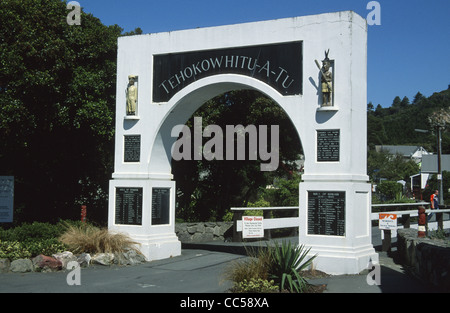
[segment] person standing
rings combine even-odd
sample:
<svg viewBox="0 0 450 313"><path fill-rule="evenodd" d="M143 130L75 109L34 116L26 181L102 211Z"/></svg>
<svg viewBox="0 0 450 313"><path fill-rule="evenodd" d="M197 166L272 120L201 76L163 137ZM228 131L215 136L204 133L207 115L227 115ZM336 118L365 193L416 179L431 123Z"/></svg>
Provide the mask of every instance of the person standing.
<svg viewBox="0 0 450 313"><path fill-rule="evenodd" d="M439 197L439 192L438 190L434 190L436 191L431 195L430 200L430 206L432 210L438 210L439 208L439 200L438 195ZM431 213L428 217L428 222L434 214L435 213Z"/></svg>

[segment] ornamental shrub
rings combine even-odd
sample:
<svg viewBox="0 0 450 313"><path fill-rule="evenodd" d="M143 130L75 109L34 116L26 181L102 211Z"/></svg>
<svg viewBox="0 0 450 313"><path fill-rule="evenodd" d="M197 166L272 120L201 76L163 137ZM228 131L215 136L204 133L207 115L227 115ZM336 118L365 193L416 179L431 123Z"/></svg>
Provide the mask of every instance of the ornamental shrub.
<svg viewBox="0 0 450 313"><path fill-rule="evenodd" d="M253 278L248 281L245 278L242 282L235 283L231 291L235 293L277 293L279 289L278 285L274 285L274 281L273 280L269 281L264 279L259 278L257 279Z"/></svg>
<svg viewBox="0 0 450 313"><path fill-rule="evenodd" d="M26 258L31 258L32 254L26 249L22 243L15 241L1 241L0 239L0 259L6 258L12 261L19 259Z"/></svg>
<svg viewBox="0 0 450 313"><path fill-rule="evenodd" d="M300 272L310 266L317 255L307 258L310 248L305 250L305 245L296 246L292 246L290 241L282 241L281 247L276 241L274 247L268 245L268 249L272 257L269 272L270 273L269 278L273 278L280 288L280 291L284 290L288 290L291 292L304 292L308 286L306 279L300 275Z"/></svg>
<svg viewBox="0 0 450 313"><path fill-rule="evenodd" d="M70 225L78 223L68 221L55 224L36 222L23 224L14 228L11 228L6 230L0 229L0 258L7 258L11 261L23 258L31 258L41 254L49 256L53 254L67 250L67 246L58 240L59 238L64 231Z"/></svg>
<svg viewBox="0 0 450 313"><path fill-rule="evenodd" d="M49 239L58 238L62 233L64 229L63 225L59 223L55 225L48 223L37 222L33 222L32 224L25 223L19 226L0 232L0 239L7 241L17 241L21 242L41 240L45 240Z"/></svg>

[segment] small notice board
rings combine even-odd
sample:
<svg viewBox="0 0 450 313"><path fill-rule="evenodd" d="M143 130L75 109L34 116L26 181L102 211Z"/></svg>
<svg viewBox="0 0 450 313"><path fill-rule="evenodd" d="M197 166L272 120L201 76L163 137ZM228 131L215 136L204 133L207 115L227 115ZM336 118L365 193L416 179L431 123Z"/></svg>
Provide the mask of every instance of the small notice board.
<svg viewBox="0 0 450 313"><path fill-rule="evenodd" d="M14 176L0 176L0 223L13 223L13 214L14 192Z"/></svg>
<svg viewBox="0 0 450 313"><path fill-rule="evenodd" d="M263 217L261 216L243 216L242 221L242 234L243 238L263 238L264 236Z"/></svg>
<svg viewBox="0 0 450 313"><path fill-rule="evenodd" d="M379 229L384 230L390 230L397 229L397 215L395 214L379 214Z"/></svg>

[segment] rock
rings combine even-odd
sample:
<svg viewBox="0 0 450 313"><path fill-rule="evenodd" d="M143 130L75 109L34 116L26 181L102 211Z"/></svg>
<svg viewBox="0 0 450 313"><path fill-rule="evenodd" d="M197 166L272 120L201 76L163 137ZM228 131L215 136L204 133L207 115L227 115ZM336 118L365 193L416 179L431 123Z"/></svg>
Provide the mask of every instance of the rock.
<svg viewBox="0 0 450 313"><path fill-rule="evenodd" d="M63 252L54 254L51 256L62 263L62 268L65 269L67 268L67 264L72 261L77 261L77 257L73 255L73 253L69 251L65 251Z"/></svg>
<svg viewBox="0 0 450 313"><path fill-rule="evenodd" d="M188 234L190 233L184 232L182 232L178 234L178 238L180 241L184 243L185 242L191 242L192 240L192 235Z"/></svg>
<svg viewBox="0 0 450 313"><path fill-rule="evenodd" d="M80 267L88 267L92 258L91 258L90 254L86 253L83 253L78 256L76 261L80 264Z"/></svg>
<svg viewBox="0 0 450 313"><path fill-rule="evenodd" d="M229 231L229 235L232 235L232 231L233 223L222 223L218 226L220 226L220 234L225 237L226 237L226 233L227 235Z"/></svg>
<svg viewBox="0 0 450 313"><path fill-rule="evenodd" d="M197 228L196 232L203 233L205 232L205 225L203 223L199 223L197 226Z"/></svg>
<svg viewBox="0 0 450 313"><path fill-rule="evenodd" d="M11 262L10 263L9 259L0 259L0 273L5 273L9 271Z"/></svg>
<svg viewBox="0 0 450 313"><path fill-rule="evenodd" d="M213 236L212 232L208 232L210 233L195 233L192 237L192 242L206 242L213 241Z"/></svg>
<svg viewBox="0 0 450 313"><path fill-rule="evenodd" d="M117 253L115 256L115 260L113 261L117 264L124 265L134 265L142 263L146 261L145 257L137 251L133 249L127 249L127 250L121 253Z"/></svg>
<svg viewBox="0 0 450 313"><path fill-rule="evenodd" d="M217 237L221 236L221 228L218 226L217 226L213 228L213 235Z"/></svg>
<svg viewBox="0 0 450 313"><path fill-rule="evenodd" d="M46 256L41 254L36 257L32 259L32 263L36 271L54 271L61 270L62 268L62 262L52 257Z"/></svg>
<svg viewBox="0 0 450 313"><path fill-rule="evenodd" d="M12 261L10 265L10 271L17 273L33 272L33 264L31 260L29 259L17 259L19 260Z"/></svg>
<svg viewBox="0 0 450 313"><path fill-rule="evenodd" d="M197 230L197 226L195 225L193 226L188 226L187 229L188 233L191 234L195 234Z"/></svg>
<svg viewBox="0 0 450 313"><path fill-rule="evenodd" d="M176 233L183 232L187 231L187 224L185 223L179 223L179 224L177 223L175 227L176 231Z"/></svg>
<svg viewBox="0 0 450 313"><path fill-rule="evenodd" d="M91 260L94 265L95 264L105 265L107 266L113 264L114 258L114 254L112 253L98 253L91 257Z"/></svg>

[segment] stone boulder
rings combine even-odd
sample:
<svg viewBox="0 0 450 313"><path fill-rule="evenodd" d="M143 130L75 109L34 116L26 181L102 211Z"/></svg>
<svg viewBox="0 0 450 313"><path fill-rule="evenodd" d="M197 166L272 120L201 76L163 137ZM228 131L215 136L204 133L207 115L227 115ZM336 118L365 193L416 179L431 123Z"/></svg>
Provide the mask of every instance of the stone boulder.
<svg viewBox="0 0 450 313"><path fill-rule="evenodd" d="M77 257L73 255L73 253L69 251L66 251L58 253L52 255L53 258L60 261L62 264L62 268L65 269L67 268L67 264L72 261L77 261Z"/></svg>
<svg viewBox="0 0 450 313"><path fill-rule="evenodd" d="M124 265L134 265L146 262L145 256L144 256L140 253L134 249L126 249L125 251L120 253L116 253L115 256L114 262L115 264Z"/></svg>
<svg viewBox="0 0 450 313"><path fill-rule="evenodd" d="M112 264L113 264L114 260L115 257L113 253L98 253L94 255L93 255L91 259L91 262L94 264L98 264L108 266Z"/></svg>
<svg viewBox="0 0 450 313"><path fill-rule="evenodd" d="M11 262L10 263L9 259L0 259L0 273L5 273L9 271Z"/></svg>
<svg viewBox="0 0 450 313"><path fill-rule="evenodd" d="M11 262L10 267L10 271L12 272L19 273L32 272L34 268L33 269L33 264L31 260L29 259L19 259Z"/></svg>
<svg viewBox="0 0 450 313"><path fill-rule="evenodd" d="M62 269L62 262L52 257L46 256L41 254L31 260L34 267L35 271L45 271L43 272L52 271L57 271Z"/></svg>
<svg viewBox="0 0 450 313"><path fill-rule="evenodd" d="M89 253L81 253L81 254L77 256L77 260L76 260L80 265L80 267L88 267L92 258L91 257Z"/></svg>

